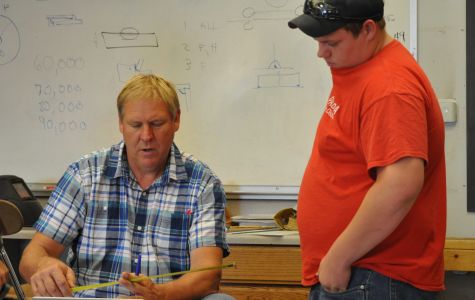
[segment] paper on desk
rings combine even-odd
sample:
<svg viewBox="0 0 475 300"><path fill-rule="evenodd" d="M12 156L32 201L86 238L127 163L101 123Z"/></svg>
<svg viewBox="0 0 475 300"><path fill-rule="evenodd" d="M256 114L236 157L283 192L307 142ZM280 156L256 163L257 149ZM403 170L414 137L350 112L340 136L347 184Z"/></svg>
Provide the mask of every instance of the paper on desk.
<svg viewBox="0 0 475 300"><path fill-rule="evenodd" d="M232 216L231 219L234 220L273 220L273 215L271 214L250 214L246 215L242 215Z"/></svg>
<svg viewBox="0 0 475 300"><path fill-rule="evenodd" d="M249 232L245 234L247 235L251 235L270 236L287 236L298 235L298 231L279 230L270 230L268 231L261 231Z"/></svg>

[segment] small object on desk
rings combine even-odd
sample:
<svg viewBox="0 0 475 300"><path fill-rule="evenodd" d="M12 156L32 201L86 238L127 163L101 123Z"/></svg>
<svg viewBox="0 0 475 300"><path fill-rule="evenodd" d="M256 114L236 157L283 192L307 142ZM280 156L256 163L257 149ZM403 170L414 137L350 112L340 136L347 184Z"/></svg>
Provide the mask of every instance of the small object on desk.
<svg viewBox="0 0 475 300"><path fill-rule="evenodd" d="M227 231L227 233L232 233L245 231L264 230L271 230L278 229L278 227L274 226L230 226Z"/></svg>
<svg viewBox="0 0 475 300"><path fill-rule="evenodd" d="M45 185L41 188L44 188L42 189L48 191L52 191L54 190L56 186L54 185Z"/></svg>
<svg viewBox="0 0 475 300"><path fill-rule="evenodd" d="M280 230L280 228L275 226L231 226L231 228L226 232L229 234L243 234L247 233L260 232L271 231Z"/></svg>
<svg viewBox="0 0 475 300"><path fill-rule="evenodd" d="M291 236L298 235L298 231L294 231L286 230L278 229L280 230L274 230L258 231L250 232L246 233L249 235L268 236L276 237Z"/></svg>
<svg viewBox="0 0 475 300"><path fill-rule="evenodd" d="M291 208L287 208L281 210L275 214L274 219L275 221L280 227L281 228L285 230L296 231L298 230L297 223L297 212L295 209Z"/></svg>

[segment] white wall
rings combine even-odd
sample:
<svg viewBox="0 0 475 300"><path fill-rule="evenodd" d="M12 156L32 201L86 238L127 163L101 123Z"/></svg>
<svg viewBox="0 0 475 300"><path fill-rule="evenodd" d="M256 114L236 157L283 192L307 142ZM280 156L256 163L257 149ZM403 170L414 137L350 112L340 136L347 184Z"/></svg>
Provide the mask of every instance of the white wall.
<svg viewBox="0 0 475 300"><path fill-rule="evenodd" d="M439 98L452 98L456 100L458 105L458 122L453 126L446 126L446 149L447 171L448 203L448 219L447 236L456 237L475 237L475 213L467 213L467 184L466 119L466 20L465 0L419 0L419 61L429 76Z"/></svg>

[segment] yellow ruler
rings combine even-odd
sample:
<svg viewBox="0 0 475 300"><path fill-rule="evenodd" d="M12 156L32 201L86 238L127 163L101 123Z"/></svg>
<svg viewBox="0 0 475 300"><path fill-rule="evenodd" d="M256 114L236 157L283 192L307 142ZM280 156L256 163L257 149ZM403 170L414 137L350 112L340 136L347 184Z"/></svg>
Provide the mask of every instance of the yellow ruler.
<svg viewBox="0 0 475 300"><path fill-rule="evenodd" d="M237 266L234 261L233 263L216 266L201 268L184 271L175 272L163 274L150 276L142 276L136 277L130 280L132 282L138 282L148 278L149 279L154 279L166 277L170 277L176 275L180 275L188 273L203 271L217 269L221 269L228 268ZM83 286L76 286L71 289L73 293L85 290L95 289L103 287L111 286L119 284L118 280L113 282L109 282L89 285Z"/></svg>

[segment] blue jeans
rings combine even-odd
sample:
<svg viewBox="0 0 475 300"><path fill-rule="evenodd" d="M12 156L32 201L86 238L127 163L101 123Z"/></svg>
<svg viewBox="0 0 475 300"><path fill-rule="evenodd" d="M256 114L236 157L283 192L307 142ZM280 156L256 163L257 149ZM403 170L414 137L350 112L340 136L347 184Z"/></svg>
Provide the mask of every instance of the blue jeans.
<svg viewBox="0 0 475 300"><path fill-rule="evenodd" d="M320 284L316 284L311 288L308 300L395 300L433 300L437 299L437 292L425 291L421 290L406 283L392 279L381 274L370 270L358 268L352 268L352 272L349 284L346 291L334 293L324 291Z"/></svg>
<svg viewBox="0 0 475 300"><path fill-rule="evenodd" d="M235 298L229 295L222 293L214 293L216 294L211 294L201 299L204 300L235 300Z"/></svg>

